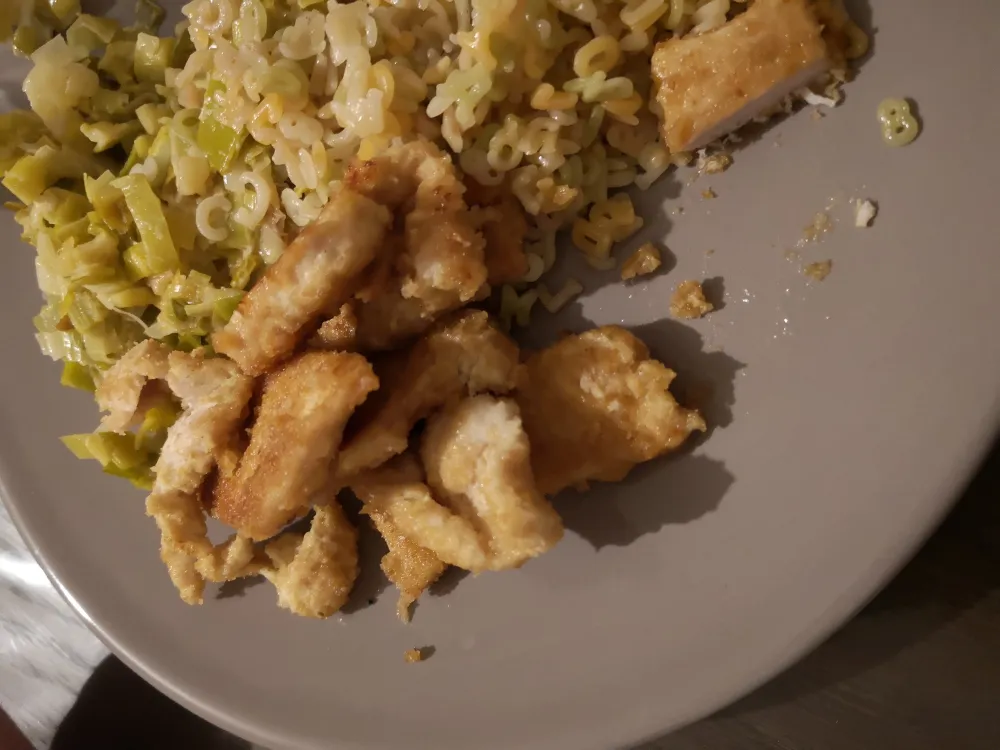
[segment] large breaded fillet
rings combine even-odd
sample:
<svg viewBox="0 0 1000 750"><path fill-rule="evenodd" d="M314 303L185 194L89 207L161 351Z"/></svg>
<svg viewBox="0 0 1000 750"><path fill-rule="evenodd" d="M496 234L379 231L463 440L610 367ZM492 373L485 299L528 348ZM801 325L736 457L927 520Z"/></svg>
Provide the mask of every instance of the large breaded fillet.
<svg viewBox="0 0 1000 750"><path fill-rule="evenodd" d="M748 10L719 28L704 34L669 39L658 45L652 57L651 68L659 87L657 99L664 112L662 127L665 142L671 152L689 151L705 146L766 112L793 91L809 83L829 67L827 46L822 37L823 28L815 17L808 0L757 0Z"/></svg>
<svg viewBox="0 0 1000 750"><path fill-rule="evenodd" d="M249 291L226 326L212 337L213 348L236 361L246 374L260 375L291 354L308 330L308 326L327 310L336 309L348 300L381 247L391 220L391 214L385 207L348 189L342 189L333 196L318 219L303 230L287 248L279 259Z"/></svg>
<svg viewBox="0 0 1000 750"><path fill-rule="evenodd" d="M423 439L421 454L428 483L442 503L452 509L478 532L489 552L488 568L502 570L515 568L551 549L563 536L562 520L538 488L533 475L529 442L523 428L518 406L514 401L483 394L456 402L430 418Z"/></svg>
<svg viewBox="0 0 1000 750"><path fill-rule="evenodd" d="M635 465L678 448L693 431L705 431L705 423L699 412L681 407L668 389L676 374L650 356L647 346L630 332L615 326L607 326L565 338L529 358L515 396L531 446L531 461L540 491L550 495L570 487L581 487L591 481L621 481Z"/></svg>
<svg viewBox="0 0 1000 750"><path fill-rule="evenodd" d="M252 540L264 540L273 536L289 523L307 512L313 497L327 482L331 462L339 448L345 424L354 411L379 384L367 361L361 355L339 352L306 352L266 376L260 405L251 432L250 444L232 476L221 476L213 493L212 512L219 519Z"/></svg>

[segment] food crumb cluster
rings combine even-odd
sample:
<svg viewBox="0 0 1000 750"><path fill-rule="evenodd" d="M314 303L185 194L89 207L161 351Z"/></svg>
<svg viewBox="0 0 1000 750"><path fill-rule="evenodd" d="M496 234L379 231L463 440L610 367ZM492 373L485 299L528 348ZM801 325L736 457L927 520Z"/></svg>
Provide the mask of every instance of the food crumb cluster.
<svg viewBox="0 0 1000 750"><path fill-rule="evenodd" d="M671 315L677 318L686 319L695 319L700 318L714 310L714 306L706 299L701 282L694 280L687 280L679 284L672 295L670 306Z"/></svg>

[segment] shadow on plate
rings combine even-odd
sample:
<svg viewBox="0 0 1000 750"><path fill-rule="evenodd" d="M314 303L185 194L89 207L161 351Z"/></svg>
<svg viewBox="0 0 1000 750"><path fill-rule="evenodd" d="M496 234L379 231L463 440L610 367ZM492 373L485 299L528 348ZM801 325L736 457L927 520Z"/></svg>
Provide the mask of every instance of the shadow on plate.
<svg viewBox="0 0 1000 750"><path fill-rule="evenodd" d="M819 691L874 669L944 627L992 593L1000 591L1000 494L1000 446L998 442L948 519L899 576L848 625L794 667L724 712L731 715L782 704L808 693Z"/></svg>
<svg viewBox="0 0 1000 750"><path fill-rule="evenodd" d="M827 747L844 747L836 737L862 736L876 731L883 739L924 736L921 724L947 715L955 734L947 743L955 747L995 748L997 722L995 688L1000 678L995 652L1000 645L993 602L1000 601L1000 460L1000 440L951 515L897 578L845 627L801 661L763 687L710 718L650 744L658 750L686 750L709 746L720 738L745 738L740 748L796 747L826 726ZM923 744L897 746L936 748L938 738L928 736ZM840 728L829 724L835 715Z"/></svg>

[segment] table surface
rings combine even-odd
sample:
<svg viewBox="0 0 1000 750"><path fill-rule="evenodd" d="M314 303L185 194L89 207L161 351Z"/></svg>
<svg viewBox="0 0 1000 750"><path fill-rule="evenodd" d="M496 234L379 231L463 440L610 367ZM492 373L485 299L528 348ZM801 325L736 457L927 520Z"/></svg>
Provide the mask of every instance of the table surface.
<svg viewBox="0 0 1000 750"><path fill-rule="evenodd" d="M840 632L797 665L767 685L718 714L643 747L650 750L995 750L1000 742L1000 448L995 448L947 521L889 587ZM116 661L73 615L29 556L0 505L0 702L38 748L50 747L57 727L96 666L103 661L66 723L78 738L94 731L93 742L53 743L53 749L100 746L109 747L136 746L133 739L119 743L99 734L113 723L124 731L122 717L134 709L150 710L149 688ZM163 724L161 747L235 748L247 746L214 730L163 698L152 714L128 721L148 733L150 724Z"/></svg>

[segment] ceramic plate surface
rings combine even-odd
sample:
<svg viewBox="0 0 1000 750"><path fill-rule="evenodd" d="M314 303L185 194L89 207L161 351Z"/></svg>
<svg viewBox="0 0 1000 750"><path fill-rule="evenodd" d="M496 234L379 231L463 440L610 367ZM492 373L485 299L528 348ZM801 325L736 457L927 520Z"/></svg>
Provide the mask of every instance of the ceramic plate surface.
<svg viewBox="0 0 1000 750"><path fill-rule="evenodd" d="M873 52L849 87L845 103L818 121L805 112L775 126L740 151L728 172L687 185L685 172L644 196L646 226L637 240L664 241L677 261L669 272L632 286L590 276L587 296L555 320L540 319L539 337L603 322L632 326L680 376L680 391L701 394L714 429L693 451L637 470L626 482L558 500L570 533L553 552L515 572L469 578L422 600L409 627L395 620L395 592L381 589L375 542L367 541L368 568L348 613L326 622L308 621L279 610L266 583L194 608L180 603L157 557L158 534L137 492L69 455L57 437L94 428L96 413L89 396L58 387L60 368L37 353L31 321L40 303L33 273L33 256L8 216L0 220L3 315L0 319L0 471L2 494L30 546L75 607L118 654L157 686L202 716L264 745L296 748L593 749L632 744L707 714L775 674L829 634L881 587L941 519L993 437L1000 406L1000 339L995 328L1000 272L996 227L996 123L1000 121L1000 69L996 64L997 6L989 0L954 4L918 0L863 4L859 18L876 31ZM875 108L888 96L913 98L925 129L907 148L890 149L881 142ZM691 326L666 319L672 286L687 278L709 278L722 309ZM789 256L814 214L828 209L836 228L824 238ZM855 230L849 198L877 200L880 211L872 229ZM832 258L833 273L822 283L806 283L800 265ZM4 57L0 75L10 102L15 100L23 71ZM404 663L405 649L434 645L434 656L418 666Z"/></svg>

